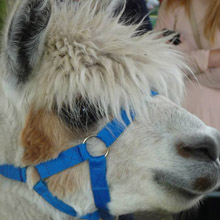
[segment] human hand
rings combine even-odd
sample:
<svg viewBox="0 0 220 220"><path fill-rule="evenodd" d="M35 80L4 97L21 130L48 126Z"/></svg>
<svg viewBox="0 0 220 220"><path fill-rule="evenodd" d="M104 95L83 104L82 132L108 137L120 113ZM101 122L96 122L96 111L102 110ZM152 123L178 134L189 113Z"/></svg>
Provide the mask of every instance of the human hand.
<svg viewBox="0 0 220 220"><path fill-rule="evenodd" d="M180 37L181 37L180 33L177 32L172 30L163 29L163 36L166 37L170 35L173 35L173 38L169 40L169 42L175 45L179 45L181 42Z"/></svg>

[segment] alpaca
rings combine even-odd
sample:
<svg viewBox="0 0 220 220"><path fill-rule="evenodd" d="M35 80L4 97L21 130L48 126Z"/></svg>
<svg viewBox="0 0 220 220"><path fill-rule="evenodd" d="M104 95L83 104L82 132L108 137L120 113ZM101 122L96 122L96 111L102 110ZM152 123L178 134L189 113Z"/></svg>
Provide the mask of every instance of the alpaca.
<svg viewBox="0 0 220 220"><path fill-rule="evenodd" d="M15 181L0 175L0 219L9 220L32 220L36 219L57 220L80 219L65 214L52 206L32 189L40 179L35 165L57 158L60 153L81 143L87 138L98 133L109 121L116 119L124 125L120 112L122 108L131 123L114 143L109 148L107 163L107 181L111 198L107 205L109 212L114 216L140 211L176 213L197 205L206 193L216 188L219 184L219 155L220 133L215 129L207 126L199 119L180 107L184 91L183 75L188 70L181 55L156 34L152 33L137 35L138 25L127 26L120 22L120 15L114 17L114 9L119 1L99 0L64 1L59 3L53 0L18 0L7 20L3 34L0 66L0 140L1 144L0 155L1 164L10 164L16 167L26 167L26 183ZM52 194L76 210L79 217L95 211L96 209L92 192L88 162L87 161L65 170L44 180ZM87 149L91 155L98 156L105 154L106 148L103 142L94 137L87 140ZM152 96L150 90L156 91L158 95ZM135 114L133 122L132 113Z"/></svg>

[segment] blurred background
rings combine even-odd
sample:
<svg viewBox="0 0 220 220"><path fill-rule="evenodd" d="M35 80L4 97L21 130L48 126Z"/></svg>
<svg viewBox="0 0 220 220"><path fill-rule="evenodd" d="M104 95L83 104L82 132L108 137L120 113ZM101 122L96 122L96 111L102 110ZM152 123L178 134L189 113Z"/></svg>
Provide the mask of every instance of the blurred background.
<svg viewBox="0 0 220 220"><path fill-rule="evenodd" d="M155 26L156 21L157 17L158 10L159 6L159 0L146 0L146 3L148 8L150 12L150 18L153 26ZM0 30L2 27L3 23L7 10L7 5L9 5L13 3L13 1L17 1L15 0L0 0Z"/></svg>

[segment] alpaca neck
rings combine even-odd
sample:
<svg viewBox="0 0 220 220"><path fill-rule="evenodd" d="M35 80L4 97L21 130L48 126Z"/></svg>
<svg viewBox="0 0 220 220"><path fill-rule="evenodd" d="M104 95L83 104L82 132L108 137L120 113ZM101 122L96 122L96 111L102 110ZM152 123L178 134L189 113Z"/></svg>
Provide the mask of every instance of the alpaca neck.
<svg viewBox="0 0 220 220"><path fill-rule="evenodd" d="M1 149L0 158L1 164L3 163L7 163L17 165L21 165L19 160L23 150L20 146L19 143L19 137L22 125L21 120L22 119L19 120L15 106L14 105L10 103L1 87L0 90L0 107L1 105L0 112L0 140L1 146L0 144Z"/></svg>

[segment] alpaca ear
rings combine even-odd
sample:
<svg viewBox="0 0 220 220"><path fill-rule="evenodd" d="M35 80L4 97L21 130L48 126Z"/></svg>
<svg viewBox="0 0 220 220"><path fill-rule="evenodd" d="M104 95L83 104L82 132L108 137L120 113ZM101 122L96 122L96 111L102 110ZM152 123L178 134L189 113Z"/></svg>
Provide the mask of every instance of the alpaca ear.
<svg viewBox="0 0 220 220"><path fill-rule="evenodd" d="M29 78L31 74L33 69L39 60L42 54L43 47L45 35L45 30L48 24L50 18L51 10L49 0L22 0L18 8L15 12L12 18L9 28L7 39L7 59L9 71L16 77L16 81L20 84L26 82Z"/></svg>

